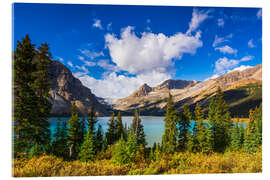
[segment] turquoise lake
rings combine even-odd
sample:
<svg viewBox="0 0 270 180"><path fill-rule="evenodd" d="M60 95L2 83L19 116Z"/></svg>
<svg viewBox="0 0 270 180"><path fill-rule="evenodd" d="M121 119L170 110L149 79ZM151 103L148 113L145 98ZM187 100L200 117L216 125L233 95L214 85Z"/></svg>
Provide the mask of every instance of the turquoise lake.
<svg viewBox="0 0 270 180"><path fill-rule="evenodd" d="M152 146L154 142L159 143L161 143L162 136L164 131L164 117L154 116L140 116L140 117L144 126L145 135L146 135L147 146ZM108 126L109 125L107 125L110 118L111 117L97 117L98 121L97 124L100 124L102 127L104 135L107 130ZM57 119L59 118L53 117L51 118L49 118L50 126L51 131L54 132L55 127L56 129ZM133 117L133 116L123 116L122 119L123 125L126 123L129 128L130 125L132 121ZM66 121L70 118L68 117L62 117L61 119L62 121ZM195 121L191 121L191 129L192 129L195 123ZM244 124L243 124L244 126L246 125Z"/></svg>

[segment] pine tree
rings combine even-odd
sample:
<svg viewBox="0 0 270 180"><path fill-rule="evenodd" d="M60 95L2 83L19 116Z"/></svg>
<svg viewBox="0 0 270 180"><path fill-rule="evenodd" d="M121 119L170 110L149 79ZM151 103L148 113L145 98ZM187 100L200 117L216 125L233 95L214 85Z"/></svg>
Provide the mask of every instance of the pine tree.
<svg viewBox="0 0 270 180"><path fill-rule="evenodd" d="M166 113L164 121L165 122L164 133L162 137L162 152L169 153L174 153L176 149L176 144L178 132L177 129L177 123L179 120L179 116L177 111L174 107L173 99L171 94L169 94L169 98L168 99Z"/></svg>
<svg viewBox="0 0 270 180"><path fill-rule="evenodd" d="M203 111L202 111L199 103L197 103L195 109L195 114L194 118L195 122L193 129L194 145L194 149L196 152L200 152L201 151L200 142L205 134L205 129L203 121L204 116Z"/></svg>
<svg viewBox="0 0 270 180"><path fill-rule="evenodd" d="M127 123L125 123L123 133L123 137L126 142L128 136L128 132Z"/></svg>
<svg viewBox="0 0 270 180"><path fill-rule="evenodd" d="M229 111L226 103L224 99L223 98L223 93L219 87L216 93L216 97L215 100L211 100L209 107L209 111L208 116L209 121L212 125L212 129L214 142L214 150L220 152L224 152L226 148L230 146L230 130L232 126L232 123Z"/></svg>
<svg viewBox="0 0 270 180"><path fill-rule="evenodd" d="M121 137L122 135L124 138L124 132L122 120L121 114L122 113L118 112L116 123L116 139L114 140L118 141Z"/></svg>
<svg viewBox="0 0 270 180"><path fill-rule="evenodd" d="M85 123L85 118L83 117L81 118L79 118L79 122L78 135L78 146L81 146L82 142L83 143L86 132Z"/></svg>
<svg viewBox="0 0 270 180"><path fill-rule="evenodd" d="M256 152L258 147L261 146L262 142L262 114L261 105L259 108L257 107L253 110L254 109L250 109L249 118L249 122L248 127L246 131L244 142L244 150L251 153Z"/></svg>
<svg viewBox="0 0 270 180"><path fill-rule="evenodd" d="M183 110L179 123L179 130L178 143L178 147L180 151L186 150L187 149L187 145L188 139L187 135L189 131L190 127L190 122L192 118L192 115L189 109L189 108L188 104L184 104Z"/></svg>
<svg viewBox="0 0 270 180"><path fill-rule="evenodd" d="M103 134L101 125L98 125L98 127L95 138L94 141L95 139L95 151L96 153L101 151L102 150L103 142Z"/></svg>
<svg viewBox="0 0 270 180"><path fill-rule="evenodd" d="M34 89L37 96L37 105L36 110L38 117L38 118L31 122L34 132L32 135L34 142L38 146L43 146L49 144L50 140L50 134L48 118L50 114L51 108L52 106L49 100L50 97L49 90L52 84L48 81L49 77L48 67L50 60L51 62L51 55L49 51L49 47L47 43L45 43L40 46L36 52L36 55L34 59L35 68L35 72L33 73L35 80L33 86Z"/></svg>
<svg viewBox="0 0 270 180"><path fill-rule="evenodd" d="M127 153L130 159L130 161L133 161L135 158L136 152L138 151L139 147L136 141L136 137L133 131L131 131L133 130L129 131L127 143L126 142L127 149Z"/></svg>
<svg viewBox="0 0 270 180"><path fill-rule="evenodd" d="M88 114L87 125L88 123L88 131L94 135L95 133L95 125L97 122L97 120L94 109L92 108L91 108Z"/></svg>
<svg viewBox="0 0 270 180"><path fill-rule="evenodd" d="M134 136L135 134L137 144L140 145L140 144L144 146L144 147L146 146L146 142L145 137L144 128L141 122L141 119L139 118L139 114L137 110L135 110L134 116L132 121L131 128L134 133Z"/></svg>
<svg viewBox="0 0 270 180"><path fill-rule="evenodd" d="M88 131L85 137L81 147L80 149L79 156L80 161L85 162L94 160L95 154L94 141L93 134L89 131Z"/></svg>
<svg viewBox="0 0 270 180"><path fill-rule="evenodd" d="M80 139L80 133L79 131L80 125L78 111L76 107L75 103L72 103L71 112L71 116L68 122L69 126L68 132L69 134L69 140L68 138L69 146L69 157L73 159L74 158L76 158L78 153L80 149L79 145Z"/></svg>
<svg viewBox="0 0 270 180"><path fill-rule="evenodd" d="M238 150L240 149L242 145L241 142L241 134L239 126L239 119L232 129L231 140L231 146L233 150Z"/></svg>
<svg viewBox="0 0 270 180"><path fill-rule="evenodd" d="M52 153L56 156L61 157L65 159L68 157L68 138L67 129L67 125L65 121L61 123L61 119L59 118L57 121L57 126L55 130L55 132L53 136L54 138L52 142Z"/></svg>
<svg viewBox="0 0 270 180"><path fill-rule="evenodd" d="M110 145L115 143L116 130L115 126L116 128L116 121L115 123L114 113L112 113L111 117L108 123L108 129L106 133L106 138L109 146Z"/></svg>
<svg viewBox="0 0 270 180"><path fill-rule="evenodd" d="M195 141L194 144L195 151L198 152L209 153L212 149L212 135L210 126L206 124L203 122L204 118L204 112L201 108L199 104L196 104L195 113L195 117L196 123L194 127L197 130L193 132Z"/></svg>
<svg viewBox="0 0 270 180"><path fill-rule="evenodd" d="M32 43L28 35L26 35L21 42L19 40L17 43L16 49L14 53L13 81L14 103L14 116L13 121L15 122L14 131L15 135L14 138L14 150L15 154L18 152L23 152L31 142L32 138L32 133L35 133L31 123L38 119L37 108L37 98L33 84L34 86L35 77L32 75L35 70L35 65L33 61L35 54L35 47Z"/></svg>
<svg viewBox="0 0 270 180"><path fill-rule="evenodd" d="M125 141L122 135L120 139L116 144L116 146L113 152L113 162L117 164L123 165L124 164L130 163L131 161L131 160L128 154L127 150L127 146Z"/></svg>

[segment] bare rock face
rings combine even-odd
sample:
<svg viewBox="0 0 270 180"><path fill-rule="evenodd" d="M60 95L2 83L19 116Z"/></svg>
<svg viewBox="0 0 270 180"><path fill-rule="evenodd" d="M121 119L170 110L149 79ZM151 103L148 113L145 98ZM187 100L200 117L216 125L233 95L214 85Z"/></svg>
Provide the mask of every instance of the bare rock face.
<svg viewBox="0 0 270 180"><path fill-rule="evenodd" d="M152 88L145 83L146 84L144 84L136 91L130 96L135 97L140 97L148 95L148 92L149 94L152 90Z"/></svg>
<svg viewBox="0 0 270 180"><path fill-rule="evenodd" d="M152 89L155 91L164 90L179 89L183 89L187 87L191 87L195 85L196 83L197 85L197 81L192 81L180 80L176 80L171 79L164 81L164 82L157 86Z"/></svg>
<svg viewBox="0 0 270 180"><path fill-rule="evenodd" d="M66 66L61 63L57 61L51 61L48 69L50 76L49 81L52 83L50 91L52 107L51 114L53 116L70 116L71 103L74 101L79 111L80 115L86 115L91 107L95 107L94 108L98 115L107 115L107 111L104 105L98 102L95 95L91 93L90 89L82 85L82 83L78 79L73 76L71 72Z"/></svg>

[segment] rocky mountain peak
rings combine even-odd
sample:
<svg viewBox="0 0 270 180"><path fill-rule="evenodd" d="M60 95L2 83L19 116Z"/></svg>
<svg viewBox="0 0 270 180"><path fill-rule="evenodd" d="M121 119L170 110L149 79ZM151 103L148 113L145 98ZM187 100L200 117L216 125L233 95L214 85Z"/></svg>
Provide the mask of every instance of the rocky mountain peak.
<svg viewBox="0 0 270 180"><path fill-rule="evenodd" d="M156 91L161 90L165 89L163 90L179 89L184 89L184 88L193 86L198 83L196 82L198 81L193 81L181 80L177 80L169 79L165 81L159 85L153 88L155 92Z"/></svg>
<svg viewBox="0 0 270 180"><path fill-rule="evenodd" d="M148 86L145 82L140 88L131 95L133 97L140 97L148 95L148 92L149 94L152 90L152 89L149 85Z"/></svg>
<svg viewBox="0 0 270 180"><path fill-rule="evenodd" d="M84 86L79 79L75 78L70 70L63 64L57 61L51 61L49 64L48 71L50 75L49 80L52 84L50 91L52 107L51 114L54 116L66 116L70 115L71 102L74 102L79 110L80 115L87 115L88 111L93 106L98 115L103 115L107 114L106 108L103 104L99 103L95 95L91 91L90 89Z"/></svg>

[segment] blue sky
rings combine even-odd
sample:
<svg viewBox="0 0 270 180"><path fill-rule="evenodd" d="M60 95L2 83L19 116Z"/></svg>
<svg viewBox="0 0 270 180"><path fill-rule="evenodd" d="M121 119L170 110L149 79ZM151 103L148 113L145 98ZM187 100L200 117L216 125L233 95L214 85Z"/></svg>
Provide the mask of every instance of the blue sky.
<svg viewBox="0 0 270 180"><path fill-rule="evenodd" d="M262 11L258 8L217 8L187 7L133 6L86 5L44 4L20 4L13 4L13 28L14 50L17 42L28 33L36 46L46 41L50 46L50 50L54 59L65 64L82 83L87 86L98 96L115 99L127 96L144 83L155 86L170 78L174 79L195 80L202 81L208 78L215 77L236 69L241 70L262 63Z"/></svg>

